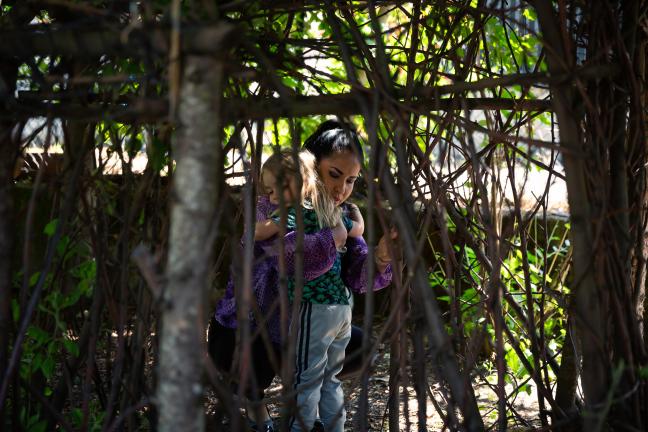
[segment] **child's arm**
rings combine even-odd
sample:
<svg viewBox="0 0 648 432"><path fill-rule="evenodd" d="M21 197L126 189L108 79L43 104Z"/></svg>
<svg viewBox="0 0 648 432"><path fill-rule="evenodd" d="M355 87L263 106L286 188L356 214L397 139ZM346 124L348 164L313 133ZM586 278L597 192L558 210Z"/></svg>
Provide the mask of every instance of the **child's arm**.
<svg viewBox="0 0 648 432"><path fill-rule="evenodd" d="M279 226L271 219L267 219L255 223L255 231L254 240L259 241L266 240L274 236L279 233Z"/></svg>
<svg viewBox="0 0 648 432"><path fill-rule="evenodd" d="M349 230L348 235L350 237L359 237L363 235L364 231L364 220L362 215L358 207L354 204L349 204L348 216L353 222L353 227Z"/></svg>

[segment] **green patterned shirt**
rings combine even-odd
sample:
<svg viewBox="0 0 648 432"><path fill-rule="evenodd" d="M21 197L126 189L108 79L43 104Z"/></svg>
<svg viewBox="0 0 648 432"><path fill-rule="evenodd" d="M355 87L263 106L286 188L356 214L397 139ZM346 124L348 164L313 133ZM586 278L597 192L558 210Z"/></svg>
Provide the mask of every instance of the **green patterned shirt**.
<svg viewBox="0 0 648 432"><path fill-rule="evenodd" d="M329 271L312 280L305 282L303 287L302 302L317 304L332 304L349 305L349 296L348 291L341 277L341 254L338 252L332 267ZM304 223L304 234L313 234L321 230L315 211L301 206ZM287 222L286 227L288 231L295 231L297 228L296 213L295 208L289 208L287 214ZM294 293L295 287L294 278L289 278L288 285L288 293L291 303L294 299ZM351 229L353 225L353 221L345 215L342 219L344 225L347 230ZM274 214L272 218L276 223L280 223L280 217Z"/></svg>

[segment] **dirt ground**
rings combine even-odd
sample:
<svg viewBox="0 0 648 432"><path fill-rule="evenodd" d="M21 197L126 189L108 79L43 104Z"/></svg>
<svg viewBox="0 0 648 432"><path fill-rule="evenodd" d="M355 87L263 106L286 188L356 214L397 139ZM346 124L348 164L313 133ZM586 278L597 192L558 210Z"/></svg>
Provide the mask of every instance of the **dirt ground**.
<svg viewBox="0 0 648 432"><path fill-rule="evenodd" d="M367 423L370 431L389 431L389 421L387 408L389 387L389 354L382 345L372 374L369 379L368 390L368 414ZM516 413L517 420L509 414L508 424L509 430L529 430L540 426L537 400L534 393L535 387L529 386L532 390L531 395L524 393L518 394L511 404ZM491 374L483 379L478 377L473 382L479 408L487 429L497 422L497 397L493 388L487 383L496 383L497 379L496 374ZM429 388L434 399L434 403L428 398L426 410L426 427L428 431L443 431L445 426L443 416L447 416L447 393L439 383L435 381L434 377L428 377ZM399 431L418 431L418 406L415 389L412 385L406 386L407 404L401 390ZM361 395L361 386L358 378L343 382L345 392L347 415L347 421L345 425L345 431L358 431L358 407ZM509 387L507 393L513 389Z"/></svg>
<svg viewBox="0 0 648 432"><path fill-rule="evenodd" d="M389 421L387 408L389 387L389 351L385 344L380 344L376 360L368 385L368 402L367 419L368 431L389 431ZM509 400L507 426L509 430L532 430L540 426L538 405L535 390L531 382L529 386L530 394L522 392ZM483 376L476 377L473 382L479 408L486 428L496 425L498 415L497 406L497 397L494 390L494 385L497 381L497 375L492 372ZM447 415L447 400L444 396L444 388L432 377L428 377L430 393L434 398L434 403L428 398L426 410L426 427L428 431L438 431L447 430L442 416ZM360 432L358 411L361 395L360 377L343 380L347 413L347 420L344 431ZM410 384L406 388L407 399L403 396L405 392L401 389L400 414L400 431L418 431L418 405L414 388ZM266 393L269 400L278 399L282 389L280 381L277 377ZM267 406L274 420L280 417L279 407L271 403ZM512 387L508 387L507 394L511 393ZM213 405L213 401L208 401L208 405Z"/></svg>

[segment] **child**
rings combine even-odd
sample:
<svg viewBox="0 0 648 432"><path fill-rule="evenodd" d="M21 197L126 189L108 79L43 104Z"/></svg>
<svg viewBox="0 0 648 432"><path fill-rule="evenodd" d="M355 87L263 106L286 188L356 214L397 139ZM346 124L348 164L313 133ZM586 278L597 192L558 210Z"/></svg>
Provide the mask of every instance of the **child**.
<svg viewBox="0 0 648 432"><path fill-rule="evenodd" d="M318 411L325 430L339 432L343 431L346 414L344 408L343 392L337 375L342 368L345 349L351 335L351 296L341 277L341 259L339 251L332 268L321 276L304 283L299 314L292 323L300 323L297 338L294 387L296 391L297 415L290 421L291 431L309 431L314 427ZM365 227L357 206L349 206L348 215L343 216L340 208L335 205L318 178L314 156L308 150L299 153L299 169L303 184L301 192L297 190L296 173L293 155L288 152L281 152L271 156L262 168L262 182L263 190L273 204L284 204L287 208L286 230L297 230L296 212L301 211L303 216L304 234L312 234L326 227L336 226L342 223L351 237L361 236ZM263 240L278 234L280 218L276 213L272 218L258 223L255 228L255 240ZM291 278L288 285L290 301L294 301L294 282Z"/></svg>
<svg viewBox="0 0 648 432"><path fill-rule="evenodd" d="M318 231L325 227L332 227L341 222L347 225L348 237L362 237L364 229L364 222L361 214L357 206L353 204L347 204L347 218L341 218L341 212L328 197L326 192L317 175L315 157L308 151L304 150L299 153L299 170L302 180L302 191L297 191L297 171L292 150L281 150L268 158L262 167L261 176L260 195L266 195L271 204L292 208L303 204L309 211L308 216L312 218L317 217L320 228L305 232L310 233ZM266 240L279 233L278 216L280 211L276 210L272 217L264 221L257 222L255 228L255 241ZM294 212L289 212L289 218L294 219L288 223L295 225L292 229L296 229L296 222Z"/></svg>

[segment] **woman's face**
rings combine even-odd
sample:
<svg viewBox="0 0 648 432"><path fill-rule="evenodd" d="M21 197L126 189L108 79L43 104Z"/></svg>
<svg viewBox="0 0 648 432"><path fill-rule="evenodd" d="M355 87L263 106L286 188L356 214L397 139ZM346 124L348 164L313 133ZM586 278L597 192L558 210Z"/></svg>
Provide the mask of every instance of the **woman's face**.
<svg viewBox="0 0 648 432"><path fill-rule="evenodd" d="M336 205L340 205L349 198L353 190L355 182L360 172L361 166L358 157L350 151L343 151L345 152L335 153L323 158L319 162L319 173L326 189L334 201Z"/></svg>

